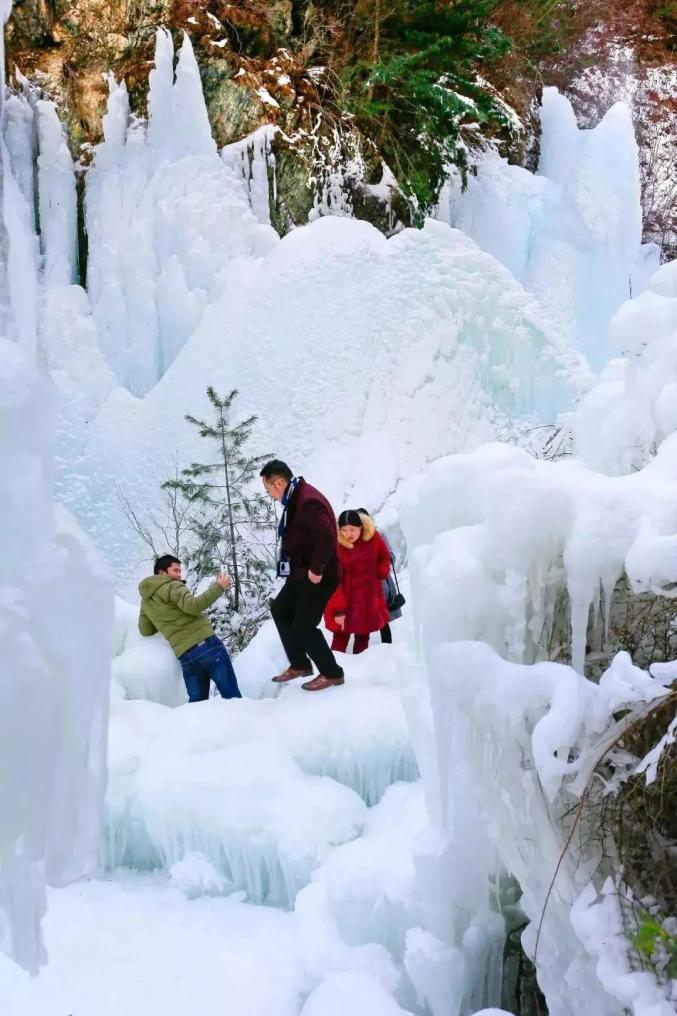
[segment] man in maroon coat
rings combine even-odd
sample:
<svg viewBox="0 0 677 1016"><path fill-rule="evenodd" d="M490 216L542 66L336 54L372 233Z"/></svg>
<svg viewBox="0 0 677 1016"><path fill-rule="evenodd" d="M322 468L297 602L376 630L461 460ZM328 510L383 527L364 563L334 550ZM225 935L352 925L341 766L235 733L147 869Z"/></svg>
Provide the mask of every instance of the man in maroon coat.
<svg viewBox="0 0 677 1016"><path fill-rule="evenodd" d="M272 679L278 684L302 677L312 677L314 663L319 673L317 677L303 684L303 689L315 691L344 683L344 675L318 626L325 608L339 581L339 571L336 522L334 512L328 500L301 477L294 477L289 467L281 460L272 460L263 467L261 474L264 487L269 496L282 503L283 511L279 527L280 547L278 574L286 578L283 588L271 604L271 612L289 661L289 668Z"/></svg>

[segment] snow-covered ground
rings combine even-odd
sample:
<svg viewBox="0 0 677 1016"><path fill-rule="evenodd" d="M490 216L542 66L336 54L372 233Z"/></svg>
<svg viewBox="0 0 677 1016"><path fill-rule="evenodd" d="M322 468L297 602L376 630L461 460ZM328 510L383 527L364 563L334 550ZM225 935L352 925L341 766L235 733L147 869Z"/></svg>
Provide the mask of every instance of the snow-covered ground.
<svg viewBox="0 0 677 1016"><path fill-rule="evenodd" d="M620 708L641 708L664 695L673 670L650 678L619 655L597 686L583 678L586 616L624 567L635 587L669 592L677 580L676 487L677 284L674 265L651 277L656 252L641 247L637 154L627 113L617 106L594 131L579 132L568 103L551 91L544 98L541 176L489 159L463 196L450 188L444 218L387 240L367 223L324 217L280 240L267 224L262 193L269 152L265 136L220 154L214 148L190 43L184 40L176 66L170 36L159 32L147 124L130 119L125 88L111 79L105 137L85 178L89 263L86 291L76 284L74 171L54 106L29 88L6 103L2 157L4 216L10 234L8 339L0 339L0 449L8 493L0 507L1 531L18 535L4 554L4 659L0 687L0 945L31 969L44 960L39 932L45 885L71 882L98 862L98 877L51 891L45 931L50 963L37 980L0 958L0 1012L15 1016L205 1013L323 1016L467 1016L499 1003L504 940L500 874L518 875L530 924L523 941L533 956L539 916L549 907L539 944L539 971L552 1016L578 1016L588 1005L599 1016L662 1016L671 1010L654 978L630 972L613 889L593 882L594 856L565 863L549 893L566 834L566 821ZM405 617L394 624L395 643L346 660L347 684L315 696L269 684L283 662L274 630L268 623L236 662L245 700L186 705L178 666L160 636L144 641L135 630L134 580L149 567L118 506L116 486L134 503L152 502L174 454L187 463L197 455L183 415L200 412L206 386L240 389L241 414L257 413L259 447L282 455L330 494L336 506L368 504L408 556ZM571 596L573 668L549 663L538 650L562 589ZM559 425L573 439L577 456L563 462L536 461L526 449ZM111 588L96 553L105 557L120 593L114 630ZM53 490L96 544L96 551L61 509L54 519ZM108 780L105 801L102 759L108 734ZM112 659L110 724L106 691ZM42 411L53 395L56 420Z"/></svg>

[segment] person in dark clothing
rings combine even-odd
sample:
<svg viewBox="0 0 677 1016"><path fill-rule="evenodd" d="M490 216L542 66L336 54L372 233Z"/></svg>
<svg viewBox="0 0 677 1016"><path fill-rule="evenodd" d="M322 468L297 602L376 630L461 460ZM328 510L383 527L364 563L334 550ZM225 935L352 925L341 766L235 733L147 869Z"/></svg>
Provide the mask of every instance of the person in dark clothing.
<svg viewBox="0 0 677 1016"><path fill-rule="evenodd" d="M315 691L344 683L344 675L318 626L325 608L339 581L339 570L335 516L329 501L301 477L295 477L286 463L273 459L262 468L261 475L264 487L269 496L283 505L283 512L279 527L280 547L278 574L286 579L283 589L271 603L271 613L289 661L289 668L272 679L278 684L302 677L313 677L312 663L319 672L315 678L303 684L304 690Z"/></svg>

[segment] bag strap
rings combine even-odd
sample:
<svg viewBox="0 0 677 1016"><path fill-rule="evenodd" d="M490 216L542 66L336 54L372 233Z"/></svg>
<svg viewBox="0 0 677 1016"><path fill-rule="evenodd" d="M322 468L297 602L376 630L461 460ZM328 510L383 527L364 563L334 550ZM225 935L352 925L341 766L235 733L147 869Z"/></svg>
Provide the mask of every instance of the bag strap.
<svg viewBox="0 0 677 1016"><path fill-rule="evenodd" d="M391 560L391 567L397 591L401 596L401 594L395 564L394 554Z"/></svg>

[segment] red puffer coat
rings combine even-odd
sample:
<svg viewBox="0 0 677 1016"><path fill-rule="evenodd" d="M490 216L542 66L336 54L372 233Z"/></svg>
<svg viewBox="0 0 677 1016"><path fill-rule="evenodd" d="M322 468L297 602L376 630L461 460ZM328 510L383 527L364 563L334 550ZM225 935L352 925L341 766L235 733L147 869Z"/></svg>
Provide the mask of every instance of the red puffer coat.
<svg viewBox="0 0 677 1016"><path fill-rule="evenodd" d="M341 582L328 603L324 615L325 626L332 632L344 631L353 634L365 634L379 630L388 623L389 615L383 591L383 580L387 578L390 568L390 556L385 542L375 529L373 521L365 517L361 538L352 546L343 541L339 532L339 555L341 570ZM342 630L336 623L336 616L345 613L345 626Z"/></svg>

